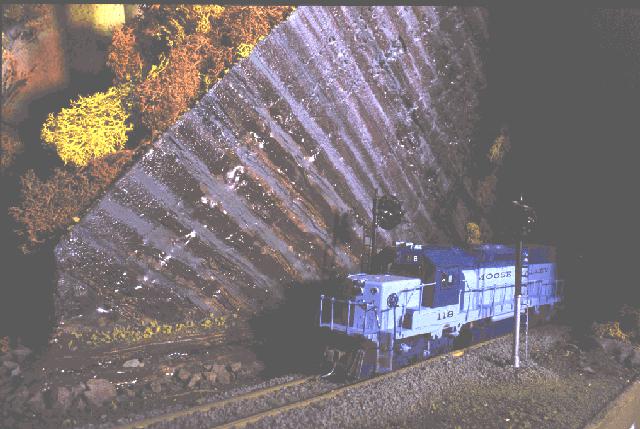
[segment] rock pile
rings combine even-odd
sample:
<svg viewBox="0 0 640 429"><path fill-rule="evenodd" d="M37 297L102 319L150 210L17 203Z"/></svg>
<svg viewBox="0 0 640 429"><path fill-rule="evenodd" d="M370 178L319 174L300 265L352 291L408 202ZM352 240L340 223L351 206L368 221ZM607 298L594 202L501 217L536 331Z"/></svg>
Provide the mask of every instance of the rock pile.
<svg viewBox="0 0 640 429"><path fill-rule="evenodd" d="M199 389L210 389L215 387L228 385L239 378L242 372L242 362L234 362L227 364L206 364L202 366L194 367L188 367L184 366L172 368L165 368L164 374L159 376L153 377L146 385L148 390L155 394L159 394L166 390L176 391L177 390L188 389L192 390Z"/></svg>
<svg viewBox="0 0 640 429"><path fill-rule="evenodd" d="M203 362L191 361L172 366L150 367L154 370L152 375L140 375L140 382L130 384L113 382L105 378L92 378L70 385L62 385L60 381L45 380L29 375L34 371L26 370L28 366L32 366L32 351L25 347L20 347L0 356L0 395L3 399L0 410L0 421L8 427L31 427L70 417L74 420L80 416L99 413L103 414L112 412L126 403L133 407L138 400L143 400L150 396L158 399L165 395L187 391L214 390L224 387L252 372L251 368L243 368L242 362ZM118 364L118 368L124 368L139 374L146 364L140 359L134 358ZM24 421L29 416L29 425ZM101 376L108 377L108 373Z"/></svg>

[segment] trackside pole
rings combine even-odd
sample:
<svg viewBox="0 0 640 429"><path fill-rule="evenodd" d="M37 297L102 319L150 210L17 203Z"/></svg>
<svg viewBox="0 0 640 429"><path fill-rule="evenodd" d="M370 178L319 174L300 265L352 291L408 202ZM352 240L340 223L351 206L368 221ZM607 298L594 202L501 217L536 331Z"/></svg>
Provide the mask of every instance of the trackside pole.
<svg viewBox="0 0 640 429"><path fill-rule="evenodd" d="M519 351L520 333L521 298L522 278L522 246L523 248L522 238L519 238L516 248L515 283L514 294L514 333L513 356L513 364L516 369L520 367Z"/></svg>
<svg viewBox="0 0 640 429"><path fill-rule="evenodd" d="M514 339L513 360L513 364L515 368L519 368L520 366L519 350L520 334L520 317L521 299L521 295L515 295L515 304L514 308L515 313L514 320L515 325L514 328Z"/></svg>

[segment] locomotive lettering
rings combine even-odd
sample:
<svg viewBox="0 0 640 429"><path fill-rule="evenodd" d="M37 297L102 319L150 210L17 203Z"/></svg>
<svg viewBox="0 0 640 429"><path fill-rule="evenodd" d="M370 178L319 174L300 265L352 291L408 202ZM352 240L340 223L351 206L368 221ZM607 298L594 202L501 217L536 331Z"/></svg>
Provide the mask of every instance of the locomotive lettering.
<svg viewBox="0 0 640 429"><path fill-rule="evenodd" d="M549 269L548 267L539 267L541 268L537 268L537 270L533 271L529 271L528 273L529 275L533 274L546 273L550 270Z"/></svg>
<svg viewBox="0 0 640 429"><path fill-rule="evenodd" d="M488 273L483 274L477 279L481 280L485 280L501 278L511 277L511 272L509 271L502 271L504 272Z"/></svg>

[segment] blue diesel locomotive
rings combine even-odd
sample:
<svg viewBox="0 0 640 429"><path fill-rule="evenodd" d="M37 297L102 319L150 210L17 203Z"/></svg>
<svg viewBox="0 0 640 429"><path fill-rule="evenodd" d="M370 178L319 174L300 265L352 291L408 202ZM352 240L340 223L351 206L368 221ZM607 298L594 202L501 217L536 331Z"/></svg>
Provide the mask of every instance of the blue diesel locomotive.
<svg viewBox="0 0 640 429"><path fill-rule="evenodd" d="M448 350L459 335L471 336L473 341L505 334L513 328L515 273L515 251L513 246L489 244L464 248L422 245L398 242L395 248L395 260L388 270L388 274L355 274L348 276L348 283L337 296L320 295L319 326L327 329L332 347L326 349L325 358L334 365L341 365L350 377L358 378L389 371ZM555 249L548 246L525 246L522 255L522 309L527 323L530 308L536 314L550 309L561 300L561 282L556 279Z"/></svg>

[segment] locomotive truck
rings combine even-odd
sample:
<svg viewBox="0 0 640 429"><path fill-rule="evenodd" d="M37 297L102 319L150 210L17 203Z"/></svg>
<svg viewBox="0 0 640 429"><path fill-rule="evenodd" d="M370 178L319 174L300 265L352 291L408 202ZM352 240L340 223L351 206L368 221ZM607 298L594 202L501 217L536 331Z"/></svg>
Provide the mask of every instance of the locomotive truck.
<svg viewBox="0 0 640 429"><path fill-rule="evenodd" d="M332 296L320 295L319 324L325 332L329 344L325 351L325 358L332 366L331 373L340 368L351 378L362 378L377 373L383 373L452 349L455 340L477 341L505 334L513 328L515 274L515 251L513 246L494 244L477 245L467 248L436 246L397 242L395 248L395 259L385 274L352 274L340 292ZM562 282L556 279L555 248L548 246L524 246L522 256L522 319L528 323L530 309L535 314L548 318L552 308L561 301Z"/></svg>

